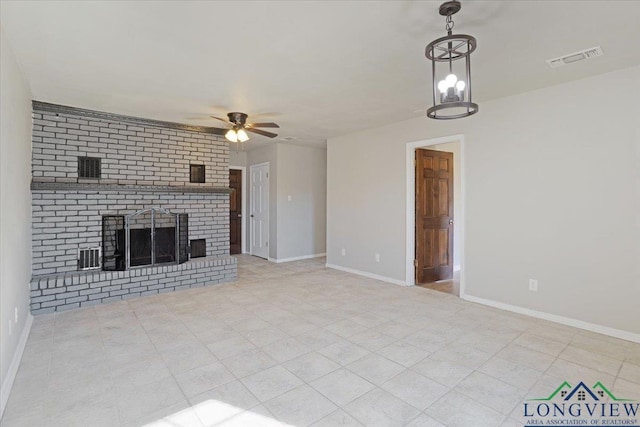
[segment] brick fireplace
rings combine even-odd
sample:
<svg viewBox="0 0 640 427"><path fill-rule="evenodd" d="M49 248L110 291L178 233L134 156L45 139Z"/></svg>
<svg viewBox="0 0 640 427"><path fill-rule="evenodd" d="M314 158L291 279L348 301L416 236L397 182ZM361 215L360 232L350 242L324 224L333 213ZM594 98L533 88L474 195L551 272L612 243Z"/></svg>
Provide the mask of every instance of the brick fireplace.
<svg viewBox="0 0 640 427"><path fill-rule="evenodd" d="M31 291L31 309L33 313L59 311L117 300L236 280L236 260L229 255L228 146L223 137L205 127L196 127L85 110L33 101L32 210L32 237L33 257Z"/></svg>

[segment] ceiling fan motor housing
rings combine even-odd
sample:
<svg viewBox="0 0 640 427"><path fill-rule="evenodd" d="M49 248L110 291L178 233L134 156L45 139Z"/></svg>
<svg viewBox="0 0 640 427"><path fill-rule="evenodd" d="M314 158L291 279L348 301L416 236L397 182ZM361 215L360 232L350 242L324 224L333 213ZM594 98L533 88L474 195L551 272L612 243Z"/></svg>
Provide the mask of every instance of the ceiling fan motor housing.
<svg viewBox="0 0 640 427"><path fill-rule="evenodd" d="M228 117L230 122L235 124L236 125L240 126L244 126L248 117L248 115L244 113L238 112L231 112L227 114Z"/></svg>

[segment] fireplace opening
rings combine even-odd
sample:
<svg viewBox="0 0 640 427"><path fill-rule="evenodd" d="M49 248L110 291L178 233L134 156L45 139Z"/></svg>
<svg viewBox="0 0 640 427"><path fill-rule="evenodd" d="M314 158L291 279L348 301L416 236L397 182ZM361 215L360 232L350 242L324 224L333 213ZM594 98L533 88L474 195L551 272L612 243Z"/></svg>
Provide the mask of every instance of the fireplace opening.
<svg viewBox="0 0 640 427"><path fill-rule="evenodd" d="M103 270L125 270L130 268L153 265L182 263L188 260L188 214L175 214L160 208L154 208L138 211L128 215L103 215Z"/></svg>
<svg viewBox="0 0 640 427"><path fill-rule="evenodd" d="M151 228L145 228L143 229L134 229L130 230L130 264L132 267L137 266L152 264L152 258L151 254L152 248ZM170 263L174 263L176 259L175 257L176 253L175 227L157 227L155 230L155 264Z"/></svg>

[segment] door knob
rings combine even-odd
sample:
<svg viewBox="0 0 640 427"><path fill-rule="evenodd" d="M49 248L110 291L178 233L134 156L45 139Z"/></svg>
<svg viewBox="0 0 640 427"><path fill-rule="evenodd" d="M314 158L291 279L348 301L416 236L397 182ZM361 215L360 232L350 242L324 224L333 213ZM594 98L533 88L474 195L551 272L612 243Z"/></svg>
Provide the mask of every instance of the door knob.
<svg viewBox="0 0 640 427"><path fill-rule="evenodd" d="M453 218L452 220L451 218L449 221L449 224L453 224L454 222Z"/></svg>
<svg viewBox="0 0 640 427"><path fill-rule="evenodd" d="M255 216L252 214L250 214L250 217L252 218Z"/></svg>
<svg viewBox="0 0 640 427"><path fill-rule="evenodd" d="M242 215L240 212L238 215L238 218L241 218L242 216Z"/></svg>

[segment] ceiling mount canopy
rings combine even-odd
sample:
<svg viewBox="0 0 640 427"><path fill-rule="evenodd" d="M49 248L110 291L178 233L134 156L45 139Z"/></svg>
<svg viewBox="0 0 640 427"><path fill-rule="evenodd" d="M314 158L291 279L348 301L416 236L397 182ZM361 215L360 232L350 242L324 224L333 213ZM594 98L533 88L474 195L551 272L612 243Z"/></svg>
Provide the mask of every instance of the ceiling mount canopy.
<svg viewBox="0 0 640 427"><path fill-rule="evenodd" d="M454 23L452 16L461 10L461 3L456 0L451 0L442 4L439 9L439 14L446 17L446 25L447 35L437 39L428 44L425 50L426 57L431 61L432 69L432 89L433 93L432 100L433 104L427 111L427 116L433 119L455 119L469 116L478 112L478 105L472 102L470 57L477 47L476 39L472 36L461 34L453 34Z"/></svg>

